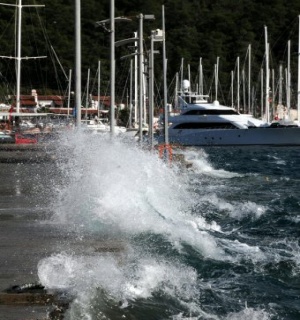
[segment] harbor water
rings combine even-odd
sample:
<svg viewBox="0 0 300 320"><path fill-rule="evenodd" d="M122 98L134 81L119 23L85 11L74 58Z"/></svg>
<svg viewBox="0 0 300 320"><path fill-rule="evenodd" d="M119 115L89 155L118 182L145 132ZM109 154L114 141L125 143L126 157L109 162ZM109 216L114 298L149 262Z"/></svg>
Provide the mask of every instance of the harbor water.
<svg viewBox="0 0 300 320"><path fill-rule="evenodd" d="M178 319L255 320L278 319L293 320L300 319L300 230L300 147L226 147L186 148L176 151L184 155L185 163L163 162L155 152L143 149L122 138L111 139L105 135L89 135L78 132L62 136L58 144L56 161L45 163L1 164L1 181L5 181L1 196L0 222L2 226L22 221L15 235L25 253L15 259L9 259L10 253L2 248L2 255L6 253L10 263L26 263L26 253L33 254L22 241L22 224L26 226L24 233L32 225L32 238L36 234L42 237L33 263L32 280L37 280L49 291L63 292L70 297L71 302L63 317L68 320L87 319L128 319L149 320ZM8 283L5 274L6 265L1 272L2 287ZM10 283L23 281L19 273L16 280L9 271Z"/></svg>

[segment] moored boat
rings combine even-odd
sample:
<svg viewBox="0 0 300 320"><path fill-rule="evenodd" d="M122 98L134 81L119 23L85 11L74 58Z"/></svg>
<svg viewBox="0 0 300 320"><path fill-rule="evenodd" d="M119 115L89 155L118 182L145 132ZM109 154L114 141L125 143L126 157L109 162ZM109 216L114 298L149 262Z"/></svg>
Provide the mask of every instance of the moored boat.
<svg viewBox="0 0 300 320"><path fill-rule="evenodd" d="M39 141L38 140L36 135L28 134L15 133L15 144L35 144Z"/></svg>
<svg viewBox="0 0 300 320"><path fill-rule="evenodd" d="M15 142L14 136L12 134L2 131L0 131L0 144L6 143L7 144L14 144Z"/></svg>
<svg viewBox="0 0 300 320"><path fill-rule="evenodd" d="M17 145L24 144L34 144L38 143L38 140L37 135L31 134L24 134L20 133L8 132L0 131L0 144L4 144L2 143L9 144L19 144Z"/></svg>
<svg viewBox="0 0 300 320"><path fill-rule="evenodd" d="M273 145L277 146L300 145L300 126L296 123L289 123L285 124L277 123L268 123L247 114L241 114L231 107L220 105L218 101L208 102L208 96L198 94L190 92L188 87L185 87L183 91L178 94L178 104L180 108L180 114L169 116L169 120L168 137L169 143L187 146L204 146L213 145L217 146L236 145ZM158 138L158 142L164 142L165 138L163 132Z"/></svg>
<svg viewBox="0 0 300 320"><path fill-rule="evenodd" d="M87 130L90 131L98 133L106 133L111 131L110 125L101 121L100 119L93 119L89 120L83 120L82 123L82 127ZM126 132L126 128L122 126L114 126L115 132L117 134Z"/></svg>

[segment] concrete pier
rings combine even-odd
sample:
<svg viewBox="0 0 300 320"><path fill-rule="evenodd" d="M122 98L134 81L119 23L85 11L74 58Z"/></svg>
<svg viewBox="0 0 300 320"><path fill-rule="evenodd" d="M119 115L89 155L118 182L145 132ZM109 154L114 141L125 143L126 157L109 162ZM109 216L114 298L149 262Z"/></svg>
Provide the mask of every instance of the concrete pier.
<svg viewBox="0 0 300 320"><path fill-rule="evenodd" d="M30 292L15 292L9 289L14 287L32 283L38 283L37 268L38 261L54 250L54 244L58 240L54 233L50 232L46 227L38 224L35 220L38 216L35 214L26 213L21 215L13 214L0 215L0 292L0 319L7 320L41 320L48 319L51 312L56 309L57 301L55 296L42 291L34 290Z"/></svg>
<svg viewBox="0 0 300 320"><path fill-rule="evenodd" d="M0 163L8 163L31 162L37 162L52 161L56 159L55 153L53 151L53 147L48 145L42 144L0 144Z"/></svg>
<svg viewBox="0 0 300 320"><path fill-rule="evenodd" d="M87 234L78 235L70 231L66 232L65 228L58 224L50 222L52 214L49 210L48 204L55 200L48 184L50 180L54 178L56 166L49 163L39 165L7 163L0 162L0 289L0 320L60 320L67 309L69 301L58 292L49 292L38 287L31 289L29 284L39 284L38 271L38 264L43 258L69 251L80 256L91 253L98 255L110 253L119 256L124 250L124 246L121 241L109 238L107 235ZM40 147L33 146L22 147L30 154L34 150L43 152ZM1 146L10 148L15 152L24 152L9 146ZM26 290L18 290L18 287L30 287ZM2 151L8 153L11 151Z"/></svg>
<svg viewBox="0 0 300 320"><path fill-rule="evenodd" d="M61 292L48 292L39 287L26 289L18 291L18 286L26 286L39 283L37 272L38 262L42 259L61 252L68 247L80 254L85 254L86 251L100 254L110 252L111 254L118 255L125 250L122 242L111 239L111 240L95 236L88 237L83 241L77 241L75 235L70 234L62 236L60 228L53 228L46 224L41 222L42 213L27 212L27 213L0 214L0 320L61 320L71 301L65 297L61 298Z"/></svg>

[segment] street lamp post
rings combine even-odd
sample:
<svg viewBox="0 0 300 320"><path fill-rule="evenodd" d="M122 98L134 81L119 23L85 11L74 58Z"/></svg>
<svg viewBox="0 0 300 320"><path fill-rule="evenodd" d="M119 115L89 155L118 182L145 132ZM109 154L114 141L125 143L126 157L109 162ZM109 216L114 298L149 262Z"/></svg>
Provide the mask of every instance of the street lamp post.
<svg viewBox="0 0 300 320"><path fill-rule="evenodd" d="M114 2L114 0L110 0L110 19L105 20L96 22L96 25L98 25L102 27L107 31L110 33L110 118L110 131L112 136L114 136L115 132L115 44L116 46L115 39L115 21L130 21L132 20L125 17L115 17ZM107 29L106 25L109 21L110 25L110 29Z"/></svg>
<svg viewBox="0 0 300 320"><path fill-rule="evenodd" d="M114 4L114 0L111 0L110 3L110 114L110 127L111 135L114 136L115 132L115 19Z"/></svg>
<svg viewBox="0 0 300 320"><path fill-rule="evenodd" d="M165 140L165 144L168 145L169 143L168 124L168 113L167 94L167 78L166 80L167 74L167 65L166 52L165 25L164 8L164 4L162 7L162 20L163 40L163 73L164 93L164 105L165 117L164 126ZM169 155L167 153L167 155L168 157ZM166 152L168 153L168 150Z"/></svg>
<svg viewBox="0 0 300 320"><path fill-rule="evenodd" d="M164 41L163 40L163 31L158 29L151 32L151 44L150 48L149 71L149 131L150 143L151 149L153 146L153 128L154 108L154 53L158 53L160 52L154 50L154 42Z"/></svg>
<svg viewBox="0 0 300 320"><path fill-rule="evenodd" d="M148 132L150 139L150 146L152 149L153 145L153 121L154 111L153 113L154 105L154 56L154 38L153 33L152 31L151 38L150 52L149 67L149 132Z"/></svg>
<svg viewBox="0 0 300 320"><path fill-rule="evenodd" d="M114 130L113 126L114 116L115 93L114 89L115 85L115 46L123 45L134 41L135 43L138 39L138 46L139 66L139 139L142 143L142 131L143 99L143 57L144 53L143 48L143 20L154 20L156 16L152 15L146 15L140 14L136 17L139 19L139 25L138 38L133 38L122 40L115 42L114 31L114 21L131 21L131 18L122 17L114 18L114 0L111 0L111 4L110 19L96 22L96 24L103 27L106 31L110 32L111 36L111 47L110 51L111 65L111 130L113 135ZM106 23L110 22L110 29L106 29ZM135 55L136 53L132 54Z"/></svg>
<svg viewBox="0 0 300 320"><path fill-rule="evenodd" d="M75 91L76 93L75 98L76 126L79 127L81 126L81 2L80 0L76 0L75 5L76 5L75 24L75 35L76 43L75 47L76 55L75 53L76 58L75 65L75 83L76 87Z"/></svg>
<svg viewBox="0 0 300 320"><path fill-rule="evenodd" d="M143 48L143 20L154 20L156 16L152 15L148 14L149 15L144 15L140 13L138 16L139 20L139 25L138 40L139 38L138 44L139 64L139 142L142 143L142 136L143 132L142 127L143 101L143 57L144 53Z"/></svg>
<svg viewBox="0 0 300 320"><path fill-rule="evenodd" d="M138 44L139 64L138 71L139 69L139 142L142 143L142 120L143 100L143 87L142 83L143 71L142 67L143 59L143 14L139 14L139 28L138 37L139 39Z"/></svg>

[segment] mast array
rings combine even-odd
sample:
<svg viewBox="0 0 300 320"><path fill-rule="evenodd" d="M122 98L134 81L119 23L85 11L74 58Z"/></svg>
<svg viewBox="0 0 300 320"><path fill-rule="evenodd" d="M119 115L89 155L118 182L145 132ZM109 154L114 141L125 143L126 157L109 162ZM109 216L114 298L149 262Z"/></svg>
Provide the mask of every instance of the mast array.
<svg viewBox="0 0 300 320"><path fill-rule="evenodd" d="M21 78L21 63L22 59L27 59L25 60L31 59L46 58L47 56L26 57L22 57L21 53L22 43L22 9L25 7L44 7L44 5L24 5L22 4L22 0L19 0L18 4L14 4L0 3L0 5L2 5L16 7L18 11L17 33L17 55L16 57L6 56L0 56L0 58L14 59L17 61L16 74L16 112L19 113L20 111L20 98Z"/></svg>

